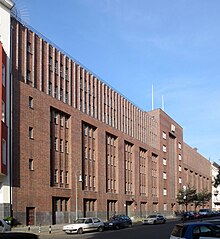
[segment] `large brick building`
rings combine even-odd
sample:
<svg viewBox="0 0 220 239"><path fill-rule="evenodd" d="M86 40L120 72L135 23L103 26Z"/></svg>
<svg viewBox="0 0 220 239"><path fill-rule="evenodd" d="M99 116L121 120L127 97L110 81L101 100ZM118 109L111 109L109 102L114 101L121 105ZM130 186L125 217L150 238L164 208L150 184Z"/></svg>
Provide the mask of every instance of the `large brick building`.
<svg viewBox="0 0 220 239"><path fill-rule="evenodd" d="M176 197L179 189L186 185L194 186L199 190L206 187L211 190L210 162L188 146L183 141L183 129L161 109L148 112L142 110L112 88L87 69L40 34L13 15L11 19L12 35L13 123L13 154L11 160L13 164L13 182L12 186L13 198L13 215L21 224L46 224L67 222L79 216L95 215L105 219L114 213L126 214L133 216L141 217L153 211L161 212L168 215L183 208L176 203ZM196 180L191 180L191 171L193 176Z"/></svg>

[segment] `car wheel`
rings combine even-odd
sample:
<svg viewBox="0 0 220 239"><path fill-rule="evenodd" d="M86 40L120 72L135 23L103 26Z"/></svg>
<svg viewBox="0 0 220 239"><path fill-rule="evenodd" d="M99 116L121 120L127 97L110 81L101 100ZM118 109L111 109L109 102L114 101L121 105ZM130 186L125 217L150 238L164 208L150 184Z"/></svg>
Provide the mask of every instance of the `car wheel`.
<svg viewBox="0 0 220 239"><path fill-rule="evenodd" d="M101 226L99 227L98 228L98 232L103 232L104 228Z"/></svg>
<svg viewBox="0 0 220 239"><path fill-rule="evenodd" d="M156 224L156 221L154 221L153 224Z"/></svg>
<svg viewBox="0 0 220 239"><path fill-rule="evenodd" d="M118 230L119 230L119 225L115 225L115 229Z"/></svg>
<svg viewBox="0 0 220 239"><path fill-rule="evenodd" d="M165 221L164 219L163 224L165 224L166 220Z"/></svg>
<svg viewBox="0 0 220 239"><path fill-rule="evenodd" d="M83 234L83 229L81 228L79 228L77 232L79 234Z"/></svg>
<svg viewBox="0 0 220 239"><path fill-rule="evenodd" d="M128 227L131 228L132 226L133 225L129 223Z"/></svg>

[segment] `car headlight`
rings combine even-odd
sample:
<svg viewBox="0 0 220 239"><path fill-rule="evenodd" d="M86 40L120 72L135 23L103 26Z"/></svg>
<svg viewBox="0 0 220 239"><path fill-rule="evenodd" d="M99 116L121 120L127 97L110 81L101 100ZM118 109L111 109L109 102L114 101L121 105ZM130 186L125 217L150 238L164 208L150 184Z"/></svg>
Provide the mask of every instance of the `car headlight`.
<svg viewBox="0 0 220 239"><path fill-rule="evenodd" d="M112 224L114 223L109 223L110 226L114 225Z"/></svg>

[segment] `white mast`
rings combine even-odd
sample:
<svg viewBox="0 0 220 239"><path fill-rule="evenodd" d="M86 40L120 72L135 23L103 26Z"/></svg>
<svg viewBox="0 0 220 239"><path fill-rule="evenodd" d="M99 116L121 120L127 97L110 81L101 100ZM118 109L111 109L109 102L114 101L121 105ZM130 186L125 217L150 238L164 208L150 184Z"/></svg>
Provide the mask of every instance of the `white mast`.
<svg viewBox="0 0 220 239"><path fill-rule="evenodd" d="M164 96L162 94L162 109L164 112Z"/></svg>
<svg viewBox="0 0 220 239"><path fill-rule="evenodd" d="M153 90L154 92L153 85L152 83L152 110L154 110L154 93Z"/></svg>

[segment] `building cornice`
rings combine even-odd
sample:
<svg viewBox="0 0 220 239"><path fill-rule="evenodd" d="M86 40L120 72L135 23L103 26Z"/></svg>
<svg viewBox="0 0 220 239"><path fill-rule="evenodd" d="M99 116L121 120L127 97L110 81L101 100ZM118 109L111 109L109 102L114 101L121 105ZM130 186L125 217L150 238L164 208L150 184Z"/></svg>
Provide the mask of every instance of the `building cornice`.
<svg viewBox="0 0 220 239"><path fill-rule="evenodd" d="M13 8L14 4L14 2L10 0L0 0L1 5L2 4L10 10Z"/></svg>

